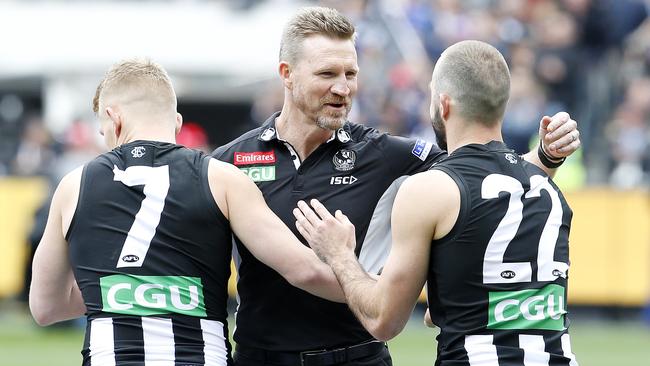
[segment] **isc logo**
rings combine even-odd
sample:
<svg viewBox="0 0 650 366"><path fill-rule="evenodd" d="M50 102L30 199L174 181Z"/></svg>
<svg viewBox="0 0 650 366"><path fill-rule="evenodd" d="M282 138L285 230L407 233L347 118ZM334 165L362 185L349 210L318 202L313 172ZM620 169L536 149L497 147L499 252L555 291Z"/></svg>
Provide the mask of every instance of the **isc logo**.
<svg viewBox="0 0 650 366"><path fill-rule="evenodd" d="M100 279L103 307L102 311L117 313L143 316L156 314L177 313L193 316L205 317L206 315L202 286L200 278L177 276L145 276L123 275L111 275Z"/></svg>
<svg viewBox="0 0 650 366"><path fill-rule="evenodd" d="M331 177L330 181L330 185L348 185L352 184L358 180L358 179L353 176L340 176L338 177Z"/></svg>

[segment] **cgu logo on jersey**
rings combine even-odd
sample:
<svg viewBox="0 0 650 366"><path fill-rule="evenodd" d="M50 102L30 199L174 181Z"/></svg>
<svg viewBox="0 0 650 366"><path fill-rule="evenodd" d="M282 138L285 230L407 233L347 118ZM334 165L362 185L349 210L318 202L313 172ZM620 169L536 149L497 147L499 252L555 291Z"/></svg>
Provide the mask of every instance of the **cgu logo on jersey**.
<svg viewBox="0 0 650 366"><path fill-rule="evenodd" d="M103 311L108 312L141 316L172 313L201 317L206 317L203 289L201 278L181 276L147 276L125 275L120 274L100 278L100 285L102 297Z"/></svg>
<svg viewBox="0 0 650 366"><path fill-rule="evenodd" d="M565 290L562 286L551 284L539 289L532 289L517 291L502 291L489 293L488 324L487 329L538 329L559 331L564 330L564 315L566 311Z"/></svg>
<svg viewBox="0 0 650 366"><path fill-rule="evenodd" d="M255 166L257 167L239 168L239 169L246 174L255 182L271 181L275 180L275 166Z"/></svg>

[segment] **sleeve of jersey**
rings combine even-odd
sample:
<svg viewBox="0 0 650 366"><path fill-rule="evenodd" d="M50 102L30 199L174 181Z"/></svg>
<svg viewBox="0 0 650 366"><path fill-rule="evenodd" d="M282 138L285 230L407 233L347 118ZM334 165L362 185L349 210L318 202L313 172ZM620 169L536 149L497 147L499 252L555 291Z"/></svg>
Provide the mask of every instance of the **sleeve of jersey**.
<svg viewBox="0 0 650 366"><path fill-rule="evenodd" d="M398 176L409 175L428 170L432 165L447 156L446 152L442 150L434 143L421 139L416 139L400 137L388 135L383 135L378 138L378 144L385 154L392 171Z"/></svg>

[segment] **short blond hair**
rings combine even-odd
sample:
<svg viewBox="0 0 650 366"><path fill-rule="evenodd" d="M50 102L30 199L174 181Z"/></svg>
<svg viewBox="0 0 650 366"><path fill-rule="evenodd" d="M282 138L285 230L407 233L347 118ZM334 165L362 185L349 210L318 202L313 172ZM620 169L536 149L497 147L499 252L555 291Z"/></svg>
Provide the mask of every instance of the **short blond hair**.
<svg viewBox="0 0 650 366"><path fill-rule="evenodd" d="M298 57L303 41L307 38L314 35L322 35L334 39L355 41L355 28L350 20L335 9L324 7L306 7L299 10L297 14L292 17L285 27L282 36L280 47L279 60L294 63L297 61Z"/></svg>
<svg viewBox="0 0 650 366"><path fill-rule="evenodd" d="M117 62L111 66L97 87L93 102L93 110L97 115L100 111L100 105L104 105L106 98L115 97L127 103L147 101L155 104L163 112L170 107L175 113L177 104L176 97L170 77L161 65L145 58L134 58Z"/></svg>

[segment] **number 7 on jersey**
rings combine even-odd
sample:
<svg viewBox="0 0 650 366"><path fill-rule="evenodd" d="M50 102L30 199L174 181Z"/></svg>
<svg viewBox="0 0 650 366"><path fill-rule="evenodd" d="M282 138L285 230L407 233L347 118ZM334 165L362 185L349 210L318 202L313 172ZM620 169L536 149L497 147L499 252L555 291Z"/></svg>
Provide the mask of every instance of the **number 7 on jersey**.
<svg viewBox="0 0 650 366"><path fill-rule="evenodd" d="M146 256L160 220L169 188L169 167L165 165L160 167L138 166L131 166L124 170L120 170L117 166L114 166L114 181L119 181L128 186L145 185L143 190L145 197L129 231L117 261L116 268L129 267L141 267Z"/></svg>

